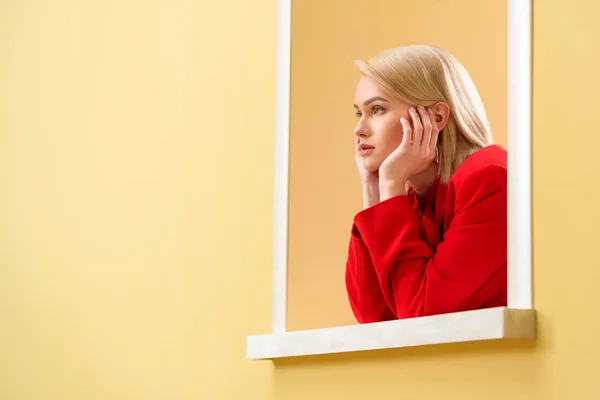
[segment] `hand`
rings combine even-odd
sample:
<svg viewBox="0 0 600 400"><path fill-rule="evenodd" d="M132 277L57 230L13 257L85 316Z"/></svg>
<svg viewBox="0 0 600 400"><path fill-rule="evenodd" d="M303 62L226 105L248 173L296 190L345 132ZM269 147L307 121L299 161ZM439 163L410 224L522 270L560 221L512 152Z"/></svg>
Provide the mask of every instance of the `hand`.
<svg viewBox="0 0 600 400"><path fill-rule="evenodd" d="M426 111L424 107L419 107L418 113L413 106L409 110L414 128L412 128L408 120L402 117L401 122L404 131L401 144L384 160L379 170L379 186L394 187L399 194L404 193L406 184L411 178L425 170L435 158L436 148L439 132L432 109Z"/></svg>
<svg viewBox="0 0 600 400"><path fill-rule="evenodd" d="M379 175L378 171L372 172L367 171L364 167L362 159L359 154L359 147L358 149L360 138L357 136L355 144L355 159L357 167L360 177L362 184L373 184L377 185L379 181Z"/></svg>

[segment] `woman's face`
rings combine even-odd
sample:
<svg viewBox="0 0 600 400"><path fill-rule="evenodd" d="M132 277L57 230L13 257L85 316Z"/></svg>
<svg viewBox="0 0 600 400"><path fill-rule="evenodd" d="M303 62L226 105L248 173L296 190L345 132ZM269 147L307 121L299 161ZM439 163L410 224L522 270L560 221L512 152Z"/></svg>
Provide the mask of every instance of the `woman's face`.
<svg viewBox="0 0 600 400"><path fill-rule="evenodd" d="M399 118L404 117L412 124L409 112L410 104L394 99L381 89L373 79L363 74L357 86L354 105L358 119L354 132L358 143L367 148L363 151L358 150L365 169L370 172L378 171L381 164L401 143L404 132Z"/></svg>

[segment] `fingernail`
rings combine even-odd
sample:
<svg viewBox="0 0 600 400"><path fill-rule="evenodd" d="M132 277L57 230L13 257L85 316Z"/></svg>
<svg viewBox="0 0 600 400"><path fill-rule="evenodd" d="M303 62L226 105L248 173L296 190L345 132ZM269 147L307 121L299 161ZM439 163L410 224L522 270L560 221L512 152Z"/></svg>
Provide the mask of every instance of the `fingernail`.
<svg viewBox="0 0 600 400"><path fill-rule="evenodd" d="M415 109L412 105L409 110L412 112L416 111L415 110Z"/></svg>

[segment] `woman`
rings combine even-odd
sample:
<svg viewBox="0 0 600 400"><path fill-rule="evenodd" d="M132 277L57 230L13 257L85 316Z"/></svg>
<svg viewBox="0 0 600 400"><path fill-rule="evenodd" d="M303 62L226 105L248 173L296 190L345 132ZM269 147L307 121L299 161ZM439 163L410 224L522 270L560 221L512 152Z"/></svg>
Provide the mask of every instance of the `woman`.
<svg viewBox="0 0 600 400"><path fill-rule="evenodd" d="M363 208L353 220L346 269L346 285L351 307L359 324L502 306L506 306L507 272L507 154L505 149L492 143L491 132L482 102L470 77L461 64L448 52L432 46L408 46L384 51L367 62L357 62L361 75L356 91L355 105L358 122L356 128L356 161L362 184Z"/></svg>

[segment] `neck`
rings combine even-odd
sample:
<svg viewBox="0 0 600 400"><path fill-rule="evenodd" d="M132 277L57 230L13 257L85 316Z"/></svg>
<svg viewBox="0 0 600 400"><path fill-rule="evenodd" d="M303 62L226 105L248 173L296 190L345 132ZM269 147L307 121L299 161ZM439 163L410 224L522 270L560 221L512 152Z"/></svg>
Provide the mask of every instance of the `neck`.
<svg viewBox="0 0 600 400"><path fill-rule="evenodd" d="M432 162L424 171L417 175L412 178L408 183L419 196L424 197L427 192L432 185L435 180L437 176L437 166Z"/></svg>

